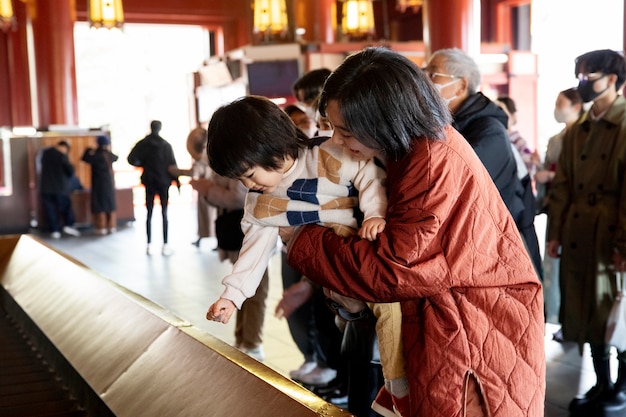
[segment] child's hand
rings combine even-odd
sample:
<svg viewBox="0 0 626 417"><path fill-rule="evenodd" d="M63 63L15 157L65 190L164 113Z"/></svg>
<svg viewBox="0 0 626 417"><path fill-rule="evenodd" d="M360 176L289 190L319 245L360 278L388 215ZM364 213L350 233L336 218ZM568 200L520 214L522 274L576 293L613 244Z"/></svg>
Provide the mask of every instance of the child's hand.
<svg viewBox="0 0 626 417"><path fill-rule="evenodd" d="M206 315L207 320L217 321L222 323L227 324L229 320L236 308L236 307L232 301L223 298L219 298L213 305L211 305Z"/></svg>
<svg viewBox="0 0 626 417"><path fill-rule="evenodd" d="M362 239L366 239L370 241L374 241L380 233L384 230L386 223L385 219L377 217L371 218L364 221L358 234Z"/></svg>

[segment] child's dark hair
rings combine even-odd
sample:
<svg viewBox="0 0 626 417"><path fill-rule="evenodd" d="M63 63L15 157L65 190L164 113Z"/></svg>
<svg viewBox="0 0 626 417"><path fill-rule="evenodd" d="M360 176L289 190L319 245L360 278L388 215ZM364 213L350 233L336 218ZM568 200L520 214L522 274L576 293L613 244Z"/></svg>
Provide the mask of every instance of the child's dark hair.
<svg viewBox="0 0 626 417"><path fill-rule="evenodd" d="M592 73L595 72L600 72L604 74L617 74L616 89L619 90L626 80L626 62L623 55L619 52L607 49L588 52L576 58L575 63L575 76L582 72Z"/></svg>
<svg viewBox="0 0 626 417"><path fill-rule="evenodd" d="M251 168L257 166L270 170L276 170L283 166L285 156L297 159L301 149L308 147L308 138L301 130L297 128L287 114L269 99L259 96L246 96L221 107L213 114L207 130L207 151L210 167L219 175L230 178L238 178Z"/></svg>

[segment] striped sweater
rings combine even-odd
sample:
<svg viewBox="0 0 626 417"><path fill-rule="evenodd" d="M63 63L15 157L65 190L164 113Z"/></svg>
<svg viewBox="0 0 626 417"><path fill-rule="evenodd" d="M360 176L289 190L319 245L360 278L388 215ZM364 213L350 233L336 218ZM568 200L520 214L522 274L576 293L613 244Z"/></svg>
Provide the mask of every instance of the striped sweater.
<svg viewBox="0 0 626 417"><path fill-rule="evenodd" d="M321 144L302 150L290 170L285 173L278 187L270 194L248 191L242 227L245 236L239 258L233 267L233 271L222 280L225 289L221 297L232 301L239 309L246 299L254 295L277 243L279 226L295 226L314 223L333 228L335 232L343 236L353 235L357 229L355 214L357 207L363 214L365 219L385 216L387 205L386 191L383 185L385 173L373 160L360 161L353 158L348 150L327 140Z"/></svg>

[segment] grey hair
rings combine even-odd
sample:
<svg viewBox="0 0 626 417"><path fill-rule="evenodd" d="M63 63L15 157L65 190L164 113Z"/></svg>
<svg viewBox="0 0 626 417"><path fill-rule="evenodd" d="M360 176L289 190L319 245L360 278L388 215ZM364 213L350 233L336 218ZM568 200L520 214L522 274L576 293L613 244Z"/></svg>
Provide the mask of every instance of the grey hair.
<svg viewBox="0 0 626 417"><path fill-rule="evenodd" d="M473 94L477 92L480 84L481 78L480 70L475 60L462 50L457 48L448 48L446 49L441 49L434 52L431 58L437 56L444 56L445 62L446 72L451 75L466 78L468 83L467 89L469 94Z"/></svg>

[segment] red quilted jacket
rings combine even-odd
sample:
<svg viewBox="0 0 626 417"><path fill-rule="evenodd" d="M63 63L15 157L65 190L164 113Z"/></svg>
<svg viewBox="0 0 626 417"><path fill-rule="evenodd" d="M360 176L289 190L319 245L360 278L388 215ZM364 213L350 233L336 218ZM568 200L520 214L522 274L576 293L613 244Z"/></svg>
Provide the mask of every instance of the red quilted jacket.
<svg viewBox="0 0 626 417"><path fill-rule="evenodd" d="M401 160L387 162L389 203L386 229L374 243L354 237L343 238L320 226L304 226L289 245L289 263L315 282L351 297L374 302L401 302L403 317L402 324L407 376L410 384L411 416L430 417L463 416L463 390L465 378L470 374L476 377L490 415L495 417L544 416L545 386L544 321L542 289L516 227L495 186L474 151L459 133L448 127L446 141L416 140L414 149Z"/></svg>

